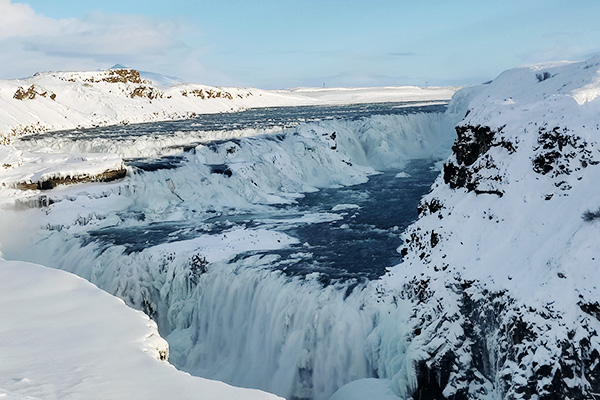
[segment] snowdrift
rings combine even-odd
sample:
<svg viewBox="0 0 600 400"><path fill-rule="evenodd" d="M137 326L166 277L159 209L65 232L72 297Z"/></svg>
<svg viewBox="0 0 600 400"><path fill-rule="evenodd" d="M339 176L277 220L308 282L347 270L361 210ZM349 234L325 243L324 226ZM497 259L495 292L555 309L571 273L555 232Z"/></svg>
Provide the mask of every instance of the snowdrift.
<svg viewBox="0 0 600 400"><path fill-rule="evenodd" d="M68 273L29 263L0 260L0 280L2 287L0 294L0 316L3 326L0 332L0 397L12 399L35 399L92 398L115 399L132 398L161 399L175 396L182 399L278 399L276 396L253 390L235 388L219 382L193 377L172 367L166 360L168 356L168 344L158 334L156 324L141 312L130 309L122 301L111 296L84 280Z"/></svg>

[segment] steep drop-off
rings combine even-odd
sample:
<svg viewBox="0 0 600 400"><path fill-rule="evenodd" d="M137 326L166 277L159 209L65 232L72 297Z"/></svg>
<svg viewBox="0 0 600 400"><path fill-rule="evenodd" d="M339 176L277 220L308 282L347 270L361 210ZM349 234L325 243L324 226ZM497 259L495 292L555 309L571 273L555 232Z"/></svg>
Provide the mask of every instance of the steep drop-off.
<svg viewBox="0 0 600 400"><path fill-rule="evenodd" d="M598 271L600 267L600 192L596 189L600 178L600 127L598 123L600 112L600 57L582 63L543 65L509 70L487 85L473 90L467 114L459 124L452 154L430 193L421 202L419 219L404 233L403 260L382 282L387 297L396 296L412 302L412 332L405 362L413 371L412 380L405 386L405 371L396 371L396 390L417 399L441 398L462 399L537 398L541 399L592 398L600 392L600 292L598 288Z"/></svg>

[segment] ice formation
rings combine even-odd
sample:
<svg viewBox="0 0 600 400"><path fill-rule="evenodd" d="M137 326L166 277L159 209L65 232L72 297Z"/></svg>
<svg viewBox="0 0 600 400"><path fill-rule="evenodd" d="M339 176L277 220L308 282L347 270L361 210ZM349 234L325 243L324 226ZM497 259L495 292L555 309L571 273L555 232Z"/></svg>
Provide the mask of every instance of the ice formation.
<svg viewBox="0 0 600 400"><path fill-rule="evenodd" d="M142 313L125 306L121 300L107 294L88 282L71 274L30 263L0 260L0 279L2 286L0 297L0 314L3 324L0 334L0 398L25 400L38 399L87 398L166 398L177 394L177 398L188 399L200 397L207 399L276 399L279 397L255 390L235 388L223 383L190 376L174 368L167 362L168 346L165 340L159 336L155 322Z"/></svg>

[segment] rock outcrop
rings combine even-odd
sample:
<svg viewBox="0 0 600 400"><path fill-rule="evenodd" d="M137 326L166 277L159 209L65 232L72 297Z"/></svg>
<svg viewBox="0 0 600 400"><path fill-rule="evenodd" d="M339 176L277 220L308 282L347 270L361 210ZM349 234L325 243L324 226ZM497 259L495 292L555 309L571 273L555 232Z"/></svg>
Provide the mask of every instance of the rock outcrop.
<svg viewBox="0 0 600 400"><path fill-rule="evenodd" d="M126 176L127 172L125 168L121 168L119 169L111 169L94 175L84 174L62 177L50 177L34 182L29 181L25 182L19 182L15 184L15 187L22 190L47 190L52 189L59 185L65 185L90 182L109 182L123 178Z"/></svg>
<svg viewBox="0 0 600 400"><path fill-rule="evenodd" d="M14 99L21 100L28 100L26 99L32 100L38 97L47 97L52 100L56 100L56 94L47 91L43 89L36 85L32 85L26 90L22 87L18 88L13 97Z"/></svg>

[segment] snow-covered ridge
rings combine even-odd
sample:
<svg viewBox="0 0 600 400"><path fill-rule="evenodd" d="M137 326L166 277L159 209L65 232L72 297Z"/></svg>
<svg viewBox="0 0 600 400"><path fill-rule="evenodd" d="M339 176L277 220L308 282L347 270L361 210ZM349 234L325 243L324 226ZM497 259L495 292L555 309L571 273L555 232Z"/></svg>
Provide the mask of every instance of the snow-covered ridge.
<svg viewBox="0 0 600 400"><path fill-rule="evenodd" d="M600 99L600 57L585 62L524 67L506 71L489 84L456 95L464 103L469 103L469 112L456 129L458 134L451 156L431 192L420 204L420 219L404 233L404 261L382 280L390 291L414 303L414 330L404 363L414 366L413 377L406 385L406 370L397 370L396 385L398 392L422 398L428 397L472 399L527 398L592 398L600 392L600 292L598 281L600 262L600 192L596 189L600 178Z"/></svg>
<svg viewBox="0 0 600 400"><path fill-rule="evenodd" d="M427 101L448 100L457 89L450 87L418 88L410 87L358 89L298 90L266 90L242 88L221 88L195 84L178 84L166 87L156 85L152 80L143 78L135 69L111 69L102 71L80 72L45 72L26 79L0 81L0 144L10 143L10 138L30 133L54 130L187 118L199 113L227 112L256 107L291 106L327 104L341 104L388 101Z"/></svg>

